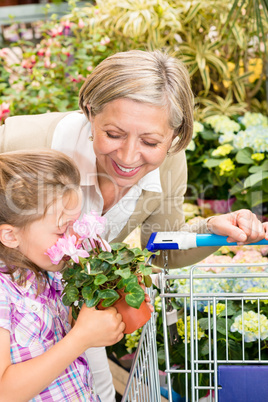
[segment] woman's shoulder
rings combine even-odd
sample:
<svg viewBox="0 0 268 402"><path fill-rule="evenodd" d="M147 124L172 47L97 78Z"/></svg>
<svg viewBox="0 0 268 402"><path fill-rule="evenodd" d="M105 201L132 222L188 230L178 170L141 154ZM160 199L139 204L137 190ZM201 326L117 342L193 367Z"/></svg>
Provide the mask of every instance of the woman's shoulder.
<svg viewBox="0 0 268 402"><path fill-rule="evenodd" d="M17 150L39 148L50 148L54 131L57 125L64 117L73 112L52 112L50 113L31 115L12 116L6 119L5 124L0 127L0 152L5 152Z"/></svg>
<svg viewBox="0 0 268 402"><path fill-rule="evenodd" d="M185 150L182 150L174 154L167 155L164 161L160 167L160 173L166 175L168 171L169 172L173 172L171 173L177 176L177 175L182 174L182 172L187 170L187 166L186 159Z"/></svg>

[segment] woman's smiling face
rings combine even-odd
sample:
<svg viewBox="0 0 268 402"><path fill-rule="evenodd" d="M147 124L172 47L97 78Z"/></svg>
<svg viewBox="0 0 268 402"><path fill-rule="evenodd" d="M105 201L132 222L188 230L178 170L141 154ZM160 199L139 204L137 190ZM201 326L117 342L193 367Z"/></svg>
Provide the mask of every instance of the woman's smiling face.
<svg viewBox="0 0 268 402"><path fill-rule="evenodd" d="M112 101L105 106L102 112L91 118L94 151L97 159L97 167L99 175L106 175L115 182L118 187L130 187L134 185L149 172L154 170L160 166L164 160L173 140L174 131L170 127L168 123L168 113L166 109L122 98Z"/></svg>

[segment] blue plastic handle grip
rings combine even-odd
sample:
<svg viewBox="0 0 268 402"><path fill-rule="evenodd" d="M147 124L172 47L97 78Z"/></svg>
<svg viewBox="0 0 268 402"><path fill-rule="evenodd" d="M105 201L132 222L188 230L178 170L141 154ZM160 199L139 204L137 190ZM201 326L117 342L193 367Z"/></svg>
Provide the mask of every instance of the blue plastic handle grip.
<svg viewBox="0 0 268 402"><path fill-rule="evenodd" d="M227 236L222 236L214 234L197 234L196 237L196 241L197 247L212 246L237 246L237 242L227 242ZM250 243L250 245L268 245L268 240L263 239L258 242L254 243Z"/></svg>
<svg viewBox="0 0 268 402"><path fill-rule="evenodd" d="M214 234L196 234L196 246L198 247L215 246L219 247L224 246L237 246L236 242L231 243L227 242L227 236L222 236ZM171 243L165 242L159 243L155 243L155 239L157 232L151 233L151 235L149 240L147 244L147 249L152 252L157 250L161 250L180 249L180 244L176 243ZM268 240L264 239L258 242L252 243L249 245L268 245Z"/></svg>

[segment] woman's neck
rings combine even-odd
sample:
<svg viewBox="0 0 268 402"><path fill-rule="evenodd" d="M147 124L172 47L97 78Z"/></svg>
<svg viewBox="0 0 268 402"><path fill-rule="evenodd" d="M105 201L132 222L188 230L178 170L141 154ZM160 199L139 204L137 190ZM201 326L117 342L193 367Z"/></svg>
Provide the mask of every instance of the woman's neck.
<svg viewBox="0 0 268 402"><path fill-rule="evenodd" d="M104 177L99 177L98 180L100 190L104 201L102 215L103 215L107 212L116 204L120 201L129 190L129 188L127 187L120 187L118 186L113 182L111 180Z"/></svg>

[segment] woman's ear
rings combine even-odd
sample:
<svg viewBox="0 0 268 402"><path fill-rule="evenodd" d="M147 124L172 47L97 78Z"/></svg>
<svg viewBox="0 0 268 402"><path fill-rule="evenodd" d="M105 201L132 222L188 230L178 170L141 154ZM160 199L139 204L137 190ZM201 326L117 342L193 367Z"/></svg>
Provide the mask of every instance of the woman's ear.
<svg viewBox="0 0 268 402"><path fill-rule="evenodd" d="M17 232L16 228L10 225L4 224L2 225L0 225L0 242L7 247L11 248L15 248L19 246L19 241L17 236Z"/></svg>

